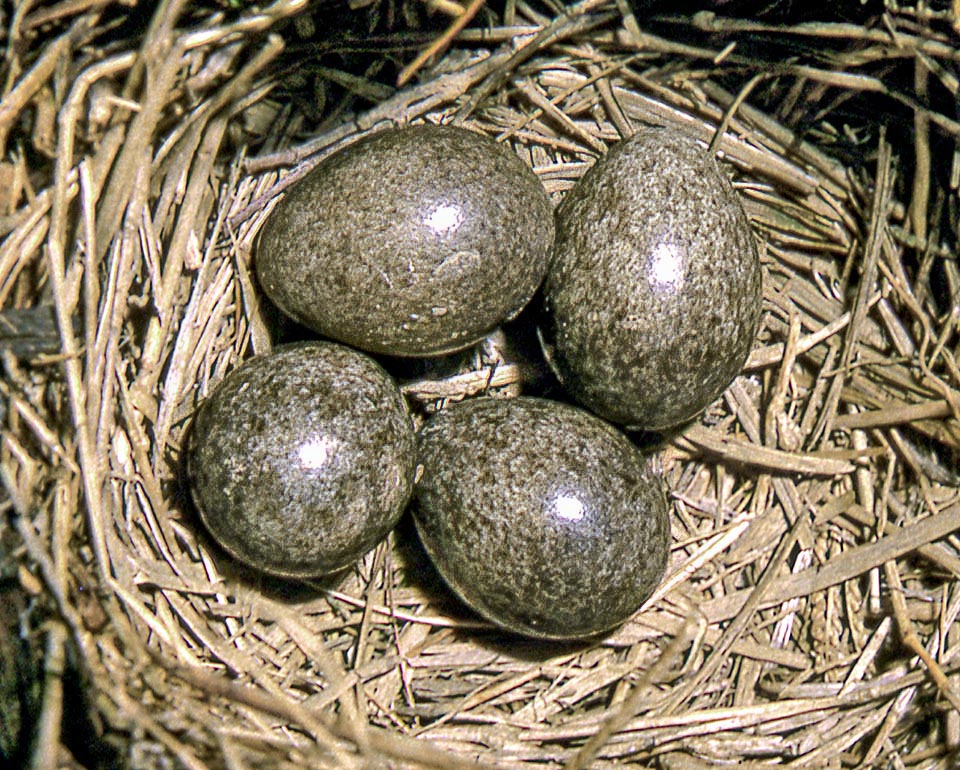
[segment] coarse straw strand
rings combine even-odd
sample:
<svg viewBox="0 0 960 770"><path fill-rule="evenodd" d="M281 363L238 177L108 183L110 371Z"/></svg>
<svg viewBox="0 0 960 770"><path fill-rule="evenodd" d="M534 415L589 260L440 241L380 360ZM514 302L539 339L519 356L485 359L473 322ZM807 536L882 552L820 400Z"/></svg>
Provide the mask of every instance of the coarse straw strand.
<svg viewBox="0 0 960 770"><path fill-rule="evenodd" d="M682 3L371 0L365 2L54 0L5 4L0 16L0 342L0 582L0 760L35 769L572 768L657 767L952 768L960 761L960 196L960 7L957 3L871 4L833 0L808 13L799 4L719 2L691 15ZM198 403L240 362L295 334L263 299L251 267L257 234L278 196L323 158L375 130L424 121L464 125L506 143L532 167L555 203L607 147L647 123L689 133L714 153L741 198L761 247L764 282L762 327L743 373L705 413L652 448L669 490L673 547L665 581L636 616L611 635L576 646L506 637L456 603L433 574L406 523L343 576L295 583L258 577L221 554L198 524L181 477L183 438ZM401 377L401 387L420 420L450 400L534 391L545 378L543 366L511 345L512 327L471 351Z"/></svg>

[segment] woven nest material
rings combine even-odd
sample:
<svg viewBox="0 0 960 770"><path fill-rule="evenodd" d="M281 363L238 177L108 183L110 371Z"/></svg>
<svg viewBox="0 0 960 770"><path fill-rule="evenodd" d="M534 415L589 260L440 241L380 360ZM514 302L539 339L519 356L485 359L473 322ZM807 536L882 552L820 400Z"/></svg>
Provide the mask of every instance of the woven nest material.
<svg viewBox="0 0 960 770"><path fill-rule="evenodd" d="M264 8L162 2L147 24L126 3L93 2L21 7L9 21L6 87L1 105L0 321L41 329L3 342L2 575L8 598L0 615L0 755L38 767L224 768L493 767L523 768L644 766L953 767L960 744L960 492L960 273L956 265L960 124L943 104L957 99L960 35L956 6L895 9L859 22L787 25L704 14L661 20L654 35L621 1L585 0L563 13L518 2L478 15L468 28L386 34L379 59L372 41L355 71L331 68L325 56L362 44L319 32L303 1L282 0ZM230 369L276 342L277 321L256 290L250 262L256 235L278 194L320 158L385 124L425 120L461 123L507 142L533 167L556 202L604 148L644 123L680 128L701 138L729 170L764 250L763 326L745 372L703 416L656 449L671 493L673 546L667 578L642 611L608 638L576 648L522 641L501 635L458 605L427 570L406 525L337 582L291 584L256 578L219 553L200 529L180 484L181 437L197 404ZM530 362L501 357L495 340L439 372L407 378L403 388L421 415L450 399L530 388ZM415 52L390 48L397 40L451 50L398 89L377 75ZM376 4L323 17L376 19L424 8ZM304 107L303 93L317 82L329 99Z"/></svg>

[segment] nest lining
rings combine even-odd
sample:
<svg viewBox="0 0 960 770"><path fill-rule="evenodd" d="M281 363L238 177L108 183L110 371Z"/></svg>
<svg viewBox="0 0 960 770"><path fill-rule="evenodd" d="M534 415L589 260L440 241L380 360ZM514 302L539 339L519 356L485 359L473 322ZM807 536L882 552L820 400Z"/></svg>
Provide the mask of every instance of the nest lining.
<svg viewBox="0 0 960 770"><path fill-rule="evenodd" d="M4 563L32 607L24 628L53 653L69 649L88 691L86 707L103 750L129 767L610 767L633 763L681 768L720 763L871 766L892 760L934 768L954 753L960 561L952 533L960 525L957 301L956 238L936 212L956 207L957 185L940 187L927 164L934 200L897 201L898 177L923 174L923 140L900 148L879 131L857 146L872 157L842 164L826 119L806 138L749 101L763 86L761 62L688 38L667 39L642 31L624 5L589 0L550 17L518 4L514 20L468 31L445 59L401 90L337 76L351 86L319 130L307 133L302 114L270 96L285 21L305 12L300 1L178 18L183 4L164 4L145 33L90 55L108 20L96 6L71 18L3 98L9 116L33 103L37 135L46 84L58 114L44 172L30 174L24 154L10 148L3 169L11 180L0 253L0 300L4 307L54 306L59 350L22 361L5 353L2 473L12 543ZM665 583L630 623L597 644L572 648L506 639L459 607L426 568L403 528L341 579L294 585L251 576L209 544L184 498L179 476L180 437L198 401L238 362L275 344L276 321L256 290L250 264L255 236L276 195L320 158L382 125L422 120L463 123L506 141L531 164L556 202L603 148L644 122L690 131L720 154L764 247L764 321L745 373L706 414L663 446L658 455L672 495L673 556ZM408 379L403 389L424 414L448 399L531 387L526 369L489 346L463 358L452 373ZM948 64L960 60L952 19L906 10L892 17L907 46ZM806 67L779 86L794 104L821 99L817 83L854 91L842 72ZM935 137L960 137L952 119L898 93ZM57 730L66 702L48 687L36 706L38 730ZM687 27L761 35L749 22L698 16ZM53 768L70 752L54 739L35 754ZM58 83L53 66L68 51L74 59L68 89ZM863 26L855 56L877 49L876 28Z"/></svg>

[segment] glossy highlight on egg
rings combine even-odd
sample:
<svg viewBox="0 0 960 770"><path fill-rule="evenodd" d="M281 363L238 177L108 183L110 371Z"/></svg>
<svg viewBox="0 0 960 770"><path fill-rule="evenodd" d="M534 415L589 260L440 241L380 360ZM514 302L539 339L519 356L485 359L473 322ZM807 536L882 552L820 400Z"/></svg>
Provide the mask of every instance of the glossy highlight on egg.
<svg viewBox="0 0 960 770"><path fill-rule="evenodd" d="M254 357L230 373L201 404L190 429L186 454L187 479L200 518L214 539L232 556L262 572L285 577L311 577L331 573L355 562L394 528L410 497L416 463L416 440L407 406L391 377L370 357L333 342L305 342L278 347L270 354Z"/></svg>
<svg viewBox="0 0 960 770"><path fill-rule="evenodd" d="M757 332L762 304L761 269L754 235L736 193L713 159L691 136L658 128L646 128L610 149L569 191L557 211L557 237L544 289L547 318L542 329L545 353L555 373L572 396L600 416L637 430L665 430L692 419L717 398L743 368Z"/></svg>
<svg viewBox="0 0 960 770"><path fill-rule="evenodd" d="M285 313L320 334L367 351L400 356L432 356L459 350L476 342L499 323L514 316L528 302L545 274L554 232L551 202L536 175L513 151L482 134L464 128L428 124L376 132L326 158L292 187L267 218L259 237L255 265L263 290Z"/></svg>
<svg viewBox="0 0 960 770"><path fill-rule="evenodd" d="M422 474L415 488L413 512L422 543L446 583L475 611L502 628L521 635L547 639L579 639L606 632L627 620L651 594L662 577L668 557L670 537L666 500L661 483L637 448L612 426L579 408L553 401L523 396L510 399L477 399L448 407L429 420L421 431L419 446Z"/></svg>

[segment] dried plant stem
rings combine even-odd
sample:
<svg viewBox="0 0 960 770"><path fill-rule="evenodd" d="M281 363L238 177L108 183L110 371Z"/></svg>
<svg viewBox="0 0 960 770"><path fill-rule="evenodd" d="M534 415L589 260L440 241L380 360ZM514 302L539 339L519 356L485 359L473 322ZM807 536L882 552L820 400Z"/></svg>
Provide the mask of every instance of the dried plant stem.
<svg viewBox="0 0 960 770"><path fill-rule="evenodd" d="M905 646L922 660L930 677L953 708L960 713L960 699L941 667L920 641L910 619L903 595L904 590L896 562L891 560L884 563L884 570L890 589L890 598L902 640Z"/></svg>
<svg viewBox="0 0 960 770"><path fill-rule="evenodd" d="M33 738L33 750L30 762L30 770L56 770L59 764L59 739L64 705L63 700L63 677L66 659L66 649L67 635L66 628L60 622L52 622L48 629L44 662L43 699L39 718Z"/></svg>
<svg viewBox="0 0 960 770"><path fill-rule="evenodd" d="M858 546L838 556L811 574L801 573L782 579L778 586L777 599L760 602L762 607L769 607L779 602L820 591L860 575L872 568L881 566L885 562L911 552L922 546L943 538L960 527L960 505L954 505L920 521L904 526L874 543ZM712 623L733 618L752 593L750 589L730 593L720 598L709 601L702 609Z"/></svg>
<svg viewBox="0 0 960 770"><path fill-rule="evenodd" d="M643 699L649 695L650 687L667 674L670 669L677 665L686 650L699 631L703 631L705 620L699 613L691 612L682 626L680 631L657 659L632 686L631 691L617 709L604 722L599 729L564 766L564 770L581 770L589 766L599 751L612 735L623 728L634 717L641 706Z"/></svg>
<svg viewBox="0 0 960 770"><path fill-rule="evenodd" d="M576 3L440 3L449 19L435 36L407 26L430 7L409 3L349 3L350 29L323 29L328 7L299 1L157 4L144 24L127 0L58 0L16 4L6 37L0 117L0 509L13 526L0 532L0 578L17 580L32 599L0 616L0 640L47 637L47 688L36 766L62 765L60 655L73 650L105 741L190 770L394 767L611 768L628 764L703 767L738 761L747 766L948 762L960 740L958 632L960 393L957 228L960 124L952 109L960 42L953 10L888 3L882 15L841 23L787 24L777 3L755 19L707 14L644 17L626 0L586 0ZM184 438L197 404L245 358L287 338L256 288L256 241L273 202L322 158L385 126L427 120L485 132L522 156L557 203L601 152L645 123L687 133L718 154L762 246L763 322L746 371L694 422L651 450L670 494L672 551L668 576L631 620L602 640L572 647L509 638L458 605L432 571L408 523L349 571L321 581L298 583L260 578L220 552L199 524L183 481ZM418 424L448 400L520 393L563 397L536 345L541 308L533 306L498 331L498 342L427 364L392 362ZM422 51L402 88L390 84L398 51ZM888 656L895 620L905 655Z"/></svg>
<svg viewBox="0 0 960 770"><path fill-rule="evenodd" d="M458 35L470 22L482 8L485 0L472 0L441 36L437 38L428 46L411 62L402 69L397 78L397 86L402 88L429 60L445 51Z"/></svg>
<svg viewBox="0 0 960 770"><path fill-rule="evenodd" d="M209 695L224 697L301 725L324 742L335 742L334 734L352 741L357 739L348 723L313 714L293 703L259 691L226 680L199 669L190 669L171 663L165 659L159 659L159 663L179 677L193 684ZM497 766L477 761L463 760L447 752L437 751L423 741L394 735L382 730L368 729L366 739L372 748L398 759L417 762L428 767L444 768L450 770L496 770Z"/></svg>

